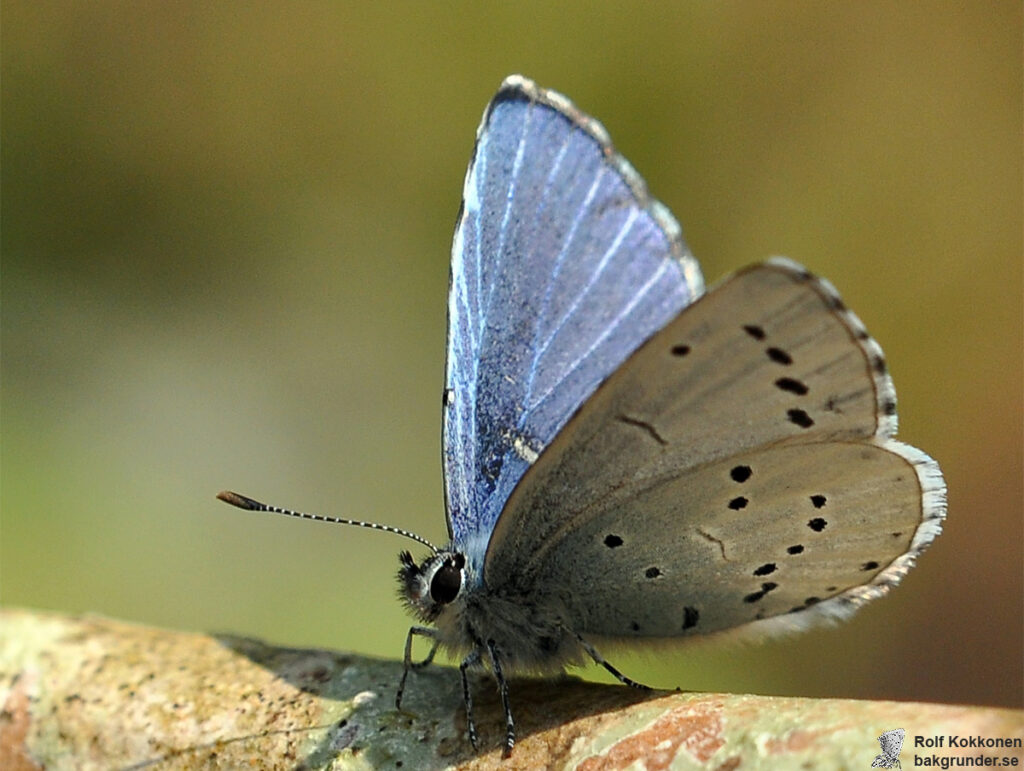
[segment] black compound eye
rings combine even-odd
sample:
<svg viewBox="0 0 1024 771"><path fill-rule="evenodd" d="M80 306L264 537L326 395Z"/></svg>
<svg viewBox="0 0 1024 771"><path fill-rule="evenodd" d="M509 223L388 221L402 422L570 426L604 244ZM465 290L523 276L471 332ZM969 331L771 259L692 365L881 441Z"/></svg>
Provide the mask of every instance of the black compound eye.
<svg viewBox="0 0 1024 771"><path fill-rule="evenodd" d="M460 554L445 560L435 573L431 581L430 590L431 599L438 604L445 605L450 603L458 596L462 582L462 568L464 564L464 560Z"/></svg>

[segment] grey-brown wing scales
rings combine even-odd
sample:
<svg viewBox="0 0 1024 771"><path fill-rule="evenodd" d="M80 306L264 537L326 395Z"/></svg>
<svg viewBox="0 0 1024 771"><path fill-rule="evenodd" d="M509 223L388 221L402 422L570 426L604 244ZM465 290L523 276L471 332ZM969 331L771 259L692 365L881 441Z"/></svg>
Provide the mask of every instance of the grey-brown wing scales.
<svg viewBox="0 0 1024 771"><path fill-rule="evenodd" d="M711 463L692 472L631 491L631 500L617 502L574 522L534 553L537 563L549 566L537 579L566 589L577 630L605 636L670 636L716 632L761 619L804 610L872 580L910 549L920 518L920 486L912 465L900 456L874 445L831 442L824 444L791 444Z"/></svg>
<svg viewBox="0 0 1024 771"><path fill-rule="evenodd" d="M580 409L530 469L511 496L490 540L484 578L494 589L507 582L526 592L533 586L563 592L573 631L609 636L701 634L784 615L800 624L820 616L841 616L895 584L938 532L945 509L945 489L937 465L926 454L891 439L896 427L895 396L881 351L830 286L791 262L777 260L736 273L683 312L633 354Z"/></svg>

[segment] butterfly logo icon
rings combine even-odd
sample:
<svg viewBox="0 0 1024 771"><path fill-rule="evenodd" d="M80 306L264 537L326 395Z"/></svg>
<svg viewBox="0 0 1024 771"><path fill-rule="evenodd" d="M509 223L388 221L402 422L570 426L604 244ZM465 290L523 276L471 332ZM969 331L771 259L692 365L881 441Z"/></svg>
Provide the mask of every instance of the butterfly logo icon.
<svg viewBox="0 0 1024 771"><path fill-rule="evenodd" d="M871 765L872 768L902 768L898 757L905 739L905 731L902 727L884 732L877 738L880 744L882 752L876 756Z"/></svg>

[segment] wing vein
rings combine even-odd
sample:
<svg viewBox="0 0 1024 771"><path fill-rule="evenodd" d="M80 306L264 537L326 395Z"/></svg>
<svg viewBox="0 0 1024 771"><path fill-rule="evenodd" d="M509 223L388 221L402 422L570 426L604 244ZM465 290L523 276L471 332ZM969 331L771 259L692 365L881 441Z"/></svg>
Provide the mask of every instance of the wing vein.
<svg viewBox="0 0 1024 771"><path fill-rule="evenodd" d="M669 262L666 260L629 302L617 315L601 334L593 342L564 372L561 381L568 379L582 364L616 329L632 312L646 295L660 279L669 266ZM540 406L556 390L558 383L555 383L546 390L528 409L532 410Z"/></svg>
<svg viewBox="0 0 1024 771"><path fill-rule="evenodd" d="M535 322L531 348L534 352L527 377L525 404L528 399L541 355L536 345L549 310L552 293L560 275L569 244L574 237L579 217L568 230L553 264L551 276L546 285L545 292L540 311ZM546 208L555 175L559 172L573 135L573 130L566 134L557 157L545 182L544 192L538 207L538 214ZM596 188L597 181L601 175L600 170L594 183L589 190L586 201L590 201Z"/></svg>
<svg viewBox="0 0 1024 771"><path fill-rule="evenodd" d="M590 281L587 286L577 297L570 308L556 324L552 332L541 346L536 345L541 329L540 318L535 328L533 354L527 376L525 392L523 403L529 405L535 379L540 363L551 342L568 318L574 312L580 301L594 281ZM565 256L574 240L579 225L590 208L606 168L601 166L589 190L585 200L567 233L556 261L556 269L560 271ZM554 275L548 284L542 313L546 315L552 287L558 275ZM599 265L598 272L603 269Z"/></svg>
<svg viewBox="0 0 1024 771"><path fill-rule="evenodd" d="M505 196L505 202L500 229L500 235L493 261L491 281L489 286L486 307L481 313L481 319L483 326L480 339L482 344L486 331L486 320L490 313L492 303L495 290L499 283L497 277L502 266L502 259L505 255L505 243L515 195L516 184L519 176L525 151L527 132L533 112L534 106L532 102L524 117L515 156Z"/></svg>

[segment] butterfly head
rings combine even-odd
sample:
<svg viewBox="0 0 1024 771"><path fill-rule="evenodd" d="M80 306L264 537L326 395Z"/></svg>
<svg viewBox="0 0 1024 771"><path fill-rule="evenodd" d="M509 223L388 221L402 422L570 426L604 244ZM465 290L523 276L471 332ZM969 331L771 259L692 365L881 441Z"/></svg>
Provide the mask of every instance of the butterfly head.
<svg viewBox="0 0 1024 771"><path fill-rule="evenodd" d="M429 556L421 564L417 564L409 552L405 551L400 554L401 565L398 576L401 597L412 613L426 623L433 623L446 607L455 601L462 593L465 582L466 561L464 555L458 552L443 550Z"/></svg>

